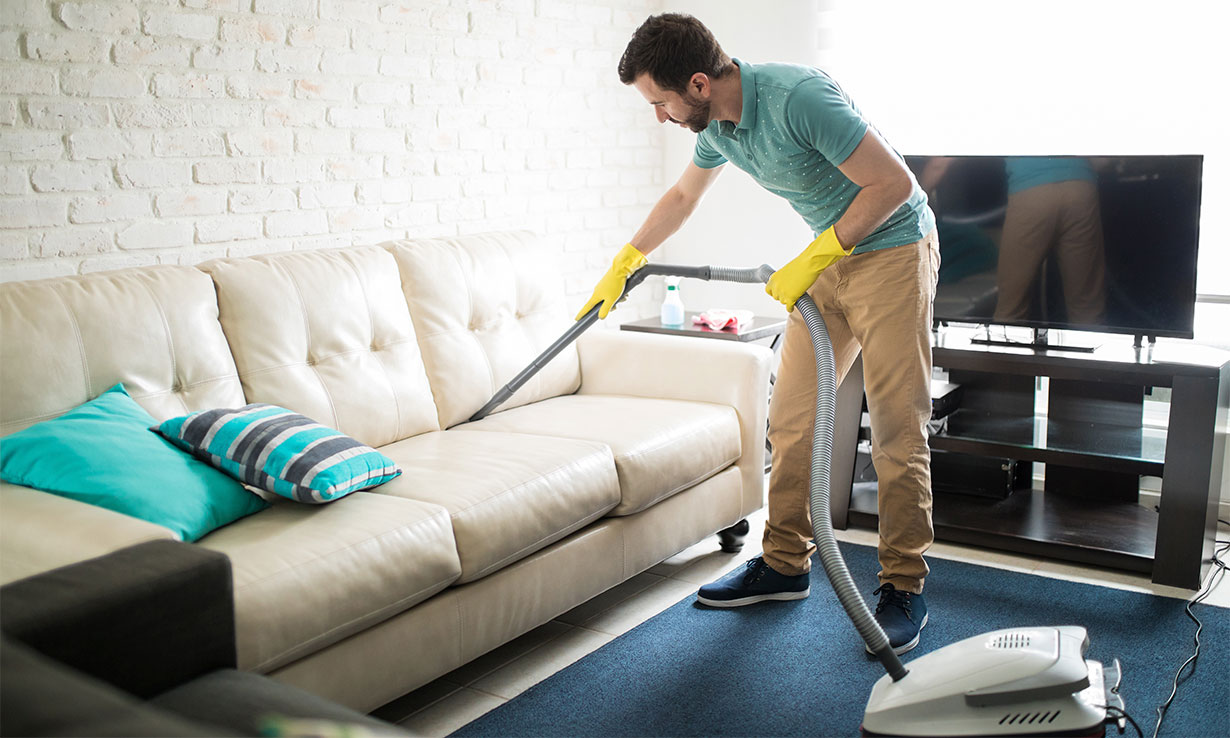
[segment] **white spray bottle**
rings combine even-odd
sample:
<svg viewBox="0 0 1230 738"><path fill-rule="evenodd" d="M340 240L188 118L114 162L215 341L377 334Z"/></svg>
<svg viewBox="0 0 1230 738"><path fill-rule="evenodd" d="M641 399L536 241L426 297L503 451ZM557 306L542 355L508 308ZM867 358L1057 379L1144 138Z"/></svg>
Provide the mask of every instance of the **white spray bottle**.
<svg viewBox="0 0 1230 738"><path fill-rule="evenodd" d="M660 316L662 325L668 327L682 327L684 320L684 306L679 293L679 287L680 277L665 277L666 287L665 297L662 303Z"/></svg>

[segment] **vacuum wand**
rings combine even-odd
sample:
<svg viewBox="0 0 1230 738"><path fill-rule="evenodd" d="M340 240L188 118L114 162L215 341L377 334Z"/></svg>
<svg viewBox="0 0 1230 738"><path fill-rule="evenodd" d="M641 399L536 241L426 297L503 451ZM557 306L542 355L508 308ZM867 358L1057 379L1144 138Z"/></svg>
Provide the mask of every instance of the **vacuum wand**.
<svg viewBox="0 0 1230 738"><path fill-rule="evenodd" d="M617 302L622 302L631 291L649 276L659 275L734 282L759 283L767 282L774 270L766 264L753 268L733 268L706 266L691 266L656 264L648 264L631 275L626 281L624 289ZM598 320L601 304L593 307L526 367L516 375L470 418L471 422L482 419L507 400L561 351L575 340Z"/></svg>

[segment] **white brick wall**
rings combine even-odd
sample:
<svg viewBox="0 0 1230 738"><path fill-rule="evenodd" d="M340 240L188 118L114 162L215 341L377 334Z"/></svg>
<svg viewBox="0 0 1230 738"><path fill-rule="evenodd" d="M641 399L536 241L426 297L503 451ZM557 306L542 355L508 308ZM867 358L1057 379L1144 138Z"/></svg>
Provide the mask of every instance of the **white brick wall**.
<svg viewBox="0 0 1230 738"><path fill-rule="evenodd" d="M191 264L219 256L374 243L391 238L463 234L504 228L529 228L553 245L568 291L578 305L664 189L658 127L640 95L618 83L615 66L630 33L662 0L118 0L0 0L0 282L158 263ZM652 311L653 291L644 289L622 316Z"/></svg>

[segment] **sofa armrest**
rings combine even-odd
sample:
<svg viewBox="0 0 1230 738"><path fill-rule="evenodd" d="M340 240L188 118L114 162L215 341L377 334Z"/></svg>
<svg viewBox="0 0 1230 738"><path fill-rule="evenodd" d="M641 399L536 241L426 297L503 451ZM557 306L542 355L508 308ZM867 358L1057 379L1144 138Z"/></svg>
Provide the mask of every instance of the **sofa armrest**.
<svg viewBox="0 0 1230 738"><path fill-rule="evenodd" d="M144 699L211 670L236 666L235 635L231 568L227 556L197 546L169 541L151 541L0 586L0 631L45 655Z"/></svg>
<svg viewBox="0 0 1230 738"><path fill-rule="evenodd" d="M695 401L726 405L736 409L740 423L741 453L737 466L741 469L744 492L744 516L763 505L764 481L764 458L769 386L773 353L768 347L731 341L606 330L592 330L579 337L577 344L581 367L580 394L622 395Z"/></svg>

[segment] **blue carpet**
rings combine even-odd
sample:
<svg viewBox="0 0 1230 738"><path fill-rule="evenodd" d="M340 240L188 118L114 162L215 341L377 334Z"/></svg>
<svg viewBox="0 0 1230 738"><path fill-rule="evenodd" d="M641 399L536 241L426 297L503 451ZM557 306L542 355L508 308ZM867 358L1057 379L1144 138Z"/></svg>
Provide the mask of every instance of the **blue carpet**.
<svg viewBox="0 0 1230 738"><path fill-rule="evenodd" d="M765 603L727 610L704 608L688 598L452 734L462 736L857 736L867 694L884 670L864 653L862 642L832 592L820 566L813 566L811 597L803 601ZM1092 639L1088 657L1108 663L1117 656L1125 668L1121 691L1129 712L1149 737L1156 722L1155 708L1169 696L1174 672L1192 651L1195 625L1183 612L1183 601L931 558L927 597L931 616L919 647L904 657L905 662L950 643L987 631L1017 626L1075 624L1086 626ZM1185 680L1164 721L1161 736L1230 736L1230 610L1197 604L1193 609L1204 623L1202 652L1195 675ZM873 547L841 544L855 582L874 583L878 566Z"/></svg>

